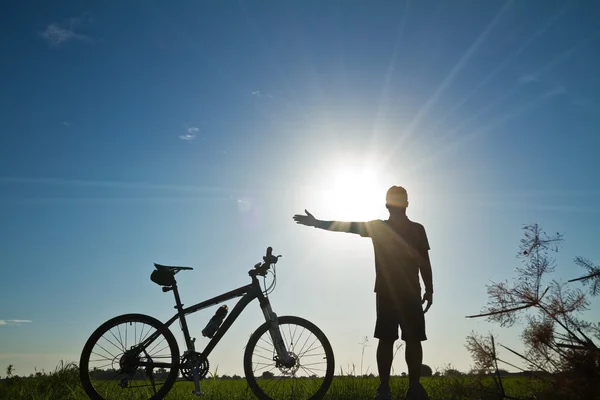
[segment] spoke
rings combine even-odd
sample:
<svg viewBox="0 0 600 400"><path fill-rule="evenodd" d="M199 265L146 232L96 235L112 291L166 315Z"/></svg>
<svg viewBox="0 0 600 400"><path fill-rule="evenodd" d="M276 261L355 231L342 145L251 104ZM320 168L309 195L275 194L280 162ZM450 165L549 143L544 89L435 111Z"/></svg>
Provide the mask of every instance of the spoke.
<svg viewBox="0 0 600 400"><path fill-rule="evenodd" d="M152 357L154 357L155 355L160 353L166 349L170 348L169 344L167 343L165 347L164 347L158 351L155 352L149 355ZM168 357L170 356L164 355L162 357ZM158 358L162 356L156 356L157 359Z"/></svg>
<svg viewBox="0 0 600 400"><path fill-rule="evenodd" d="M295 325L294 332L292 335L292 339L290 340L294 341L295 336L299 326L297 325ZM297 342L296 340L295 342Z"/></svg>
<svg viewBox="0 0 600 400"><path fill-rule="evenodd" d="M252 371L254 371L254 372L262 370L266 368L269 368L273 369L276 367L272 364L256 363L256 365L265 365L262 367L258 368Z"/></svg>
<svg viewBox="0 0 600 400"><path fill-rule="evenodd" d="M281 328L281 324L279 327L279 332L286 349L287 349L288 353L290 350L290 346L288 345L288 341L285 334L285 330Z"/></svg>
<svg viewBox="0 0 600 400"><path fill-rule="evenodd" d="M98 367L95 368L101 369L105 367L112 366L112 362L109 363L104 365L102 365Z"/></svg>
<svg viewBox="0 0 600 400"><path fill-rule="evenodd" d="M287 324L288 328L288 331L290 339L290 347L289 351L293 351L294 342L294 338L291 332L291 324ZM296 327L297 329L297 326Z"/></svg>
<svg viewBox="0 0 600 400"><path fill-rule="evenodd" d="M255 353L253 353L253 355L257 355L259 357L272 362L275 361L271 358L265 357L266 356L259 355Z"/></svg>
<svg viewBox="0 0 600 400"><path fill-rule="evenodd" d="M276 368L273 364L273 366L269 365L268 366L257 369L259 370L264 369L270 366L272 367L266 372L269 372Z"/></svg>
<svg viewBox="0 0 600 400"><path fill-rule="evenodd" d="M90 354L90 357L92 354L97 356L100 357L98 360L94 360L91 358L90 358L89 362L96 361L111 361L115 359L114 357L106 357L105 355L99 354L94 351L93 350Z"/></svg>
<svg viewBox="0 0 600 400"><path fill-rule="evenodd" d="M94 359L89 359L90 364L92 362L111 361L110 362L109 366L111 363L112 365L112 360L113 359L109 358L104 357L106 358Z"/></svg>
<svg viewBox="0 0 600 400"><path fill-rule="evenodd" d="M118 325L117 324L117 329L119 334L119 338L117 340L117 338L112 331L112 327L109 331L113 336L118 343L122 346L123 346L123 342L120 329ZM127 349L123 347L121 349L123 352Z"/></svg>
<svg viewBox="0 0 600 400"><path fill-rule="evenodd" d="M266 340L261 336L260 340L264 341L266 344L271 346L274 347L274 346L271 340L270 335L267 335L267 336L269 339L269 341ZM267 332L268 334L268 331Z"/></svg>
<svg viewBox="0 0 600 400"><path fill-rule="evenodd" d="M149 335L150 337L151 335L152 330L150 329L149 329L144 336L140 342L141 343L147 339Z"/></svg>
<svg viewBox="0 0 600 400"><path fill-rule="evenodd" d="M278 386L279 384L283 379L279 379L275 380L274 378L269 381L270 382L276 381L276 382L273 386L273 388ZM269 385L267 384L266 386L268 387Z"/></svg>
<svg viewBox="0 0 600 400"><path fill-rule="evenodd" d="M315 372L315 370L310 368L306 368L303 366L301 366L299 367L306 371L307 370L311 372L311 373L316 375ZM323 371L321 370L316 370L319 371ZM311 375L310 373L309 376Z"/></svg>
<svg viewBox="0 0 600 400"><path fill-rule="evenodd" d="M114 359L117 357L111 353L102 346L99 344L97 343L95 344L106 352ZM91 352L93 353L100 356L100 354L99 353Z"/></svg>
<svg viewBox="0 0 600 400"><path fill-rule="evenodd" d="M311 354L305 354L301 357L299 356L302 360L314 362L316 359L327 360L327 354L323 352L319 353ZM325 362L327 361L323 361L321 362Z"/></svg>
<svg viewBox="0 0 600 400"><path fill-rule="evenodd" d="M306 389L310 391L310 387L309 389L308 387L304 381L304 379L294 379L295 382L300 382L304 387Z"/></svg>
<svg viewBox="0 0 600 400"><path fill-rule="evenodd" d="M119 348L119 346L115 345L112 341L108 339L103 336L102 339L103 339L112 345L117 349L122 351L122 348ZM98 346L103 347L101 346L97 343Z"/></svg>
<svg viewBox="0 0 600 400"><path fill-rule="evenodd" d="M270 350L265 348L258 345L256 345L255 348L261 349L267 352L268 353L273 353L273 350Z"/></svg>
<svg viewBox="0 0 600 400"><path fill-rule="evenodd" d="M257 362L254 364L259 365L264 365L271 366L274 364L270 363L265 363Z"/></svg>
<svg viewBox="0 0 600 400"><path fill-rule="evenodd" d="M304 367L312 365L321 365L325 363L321 362L318 362L320 363L316 363L302 364L303 368Z"/></svg>
<svg viewBox="0 0 600 400"><path fill-rule="evenodd" d="M138 343L141 343L142 341L142 337L145 325L146 324L142 324L142 328L140 332Z"/></svg>
<svg viewBox="0 0 600 400"><path fill-rule="evenodd" d="M298 354L298 357L300 357L312 350L313 350L313 348L312 346L320 339L316 338L315 339L311 344L307 350ZM318 346L315 350L319 348ZM320 347L322 347L321 345ZM319 343L320 345L320 342Z"/></svg>
<svg viewBox="0 0 600 400"><path fill-rule="evenodd" d="M156 347L158 347L165 339L163 336L162 340L155 344L153 348L146 351L149 353L149 354L153 352Z"/></svg>
<svg viewBox="0 0 600 400"><path fill-rule="evenodd" d="M308 344L308 348L305 352L304 349L306 346L306 342L302 347L302 348L298 354L298 357L303 354L310 350L311 349L313 344L315 344L316 341L320 339L317 337L315 337L315 338L309 346ZM307 341L308 343L308 340Z"/></svg>
<svg viewBox="0 0 600 400"><path fill-rule="evenodd" d="M306 328L303 327L303 329L300 333L298 337L297 339L296 337L295 344L293 346L291 351L294 352L295 352L296 345L297 345L300 340L306 329ZM296 325L296 330L294 332L294 337L297 329L297 327Z"/></svg>
<svg viewBox="0 0 600 400"><path fill-rule="evenodd" d="M272 364L260 363L256 363L256 365L264 365L264 367L256 368L252 370L254 372L262 370L266 368L272 368L268 370L271 371L275 368L276 368L274 364L270 363ZM258 377L257 378L258 380Z"/></svg>

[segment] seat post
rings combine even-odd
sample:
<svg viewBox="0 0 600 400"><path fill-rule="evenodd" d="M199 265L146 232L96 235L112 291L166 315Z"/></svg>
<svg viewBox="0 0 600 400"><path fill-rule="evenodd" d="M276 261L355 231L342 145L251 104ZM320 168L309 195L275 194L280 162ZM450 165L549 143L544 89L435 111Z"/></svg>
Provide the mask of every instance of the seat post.
<svg viewBox="0 0 600 400"><path fill-rule="evenodd" d="M176 303L176 306L173 308L176 308L180 313L183 309L183 305L181 302L180 296L178 290L177 283L175 282L171 287L173 291Z"/></svg>
<svg viewBox="0 0 600 400"><path fill-rule="evenodd" d="M186 319L185 320L185 315L183 311L183 305L181 301L176 281L172 286L173 293L175 298L176 304L175 308L177 309L181 327L183 333L187 347L190 350L195 351L195 347L194 345L195 339L191 339Z"/></svg>

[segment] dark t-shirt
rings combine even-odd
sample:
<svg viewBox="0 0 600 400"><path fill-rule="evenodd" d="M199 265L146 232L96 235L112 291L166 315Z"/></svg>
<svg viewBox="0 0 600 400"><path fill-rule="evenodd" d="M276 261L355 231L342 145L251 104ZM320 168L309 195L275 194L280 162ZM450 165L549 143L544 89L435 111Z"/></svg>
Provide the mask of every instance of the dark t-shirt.
<svg viewBox="0 0 600 400"><path fill-rule="evenodd" d="M431 290L431 273L427 253L430 248L424 227L420 224L406 218L399 220L376 220L365 222L351 222L348 232L359 234L364 237L370 237L373 243L375 258L376 278L374 291L382 294L394 294L394 296L420 296L421 291L419 277L420 269L423 276L426 288Z"/></svg>

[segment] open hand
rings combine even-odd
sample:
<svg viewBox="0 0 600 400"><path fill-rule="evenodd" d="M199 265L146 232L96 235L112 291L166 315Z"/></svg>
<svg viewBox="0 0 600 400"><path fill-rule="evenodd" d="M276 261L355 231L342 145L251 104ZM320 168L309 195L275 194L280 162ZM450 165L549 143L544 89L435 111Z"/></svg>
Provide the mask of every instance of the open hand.
<svg viewBox="0 0 600 400"><path fill-rule="evenodd" d="M429 292L425 292L423 296L422 303L423 305L426 301L427 303L425 310L424 308L424 313L427 313L428 309L429 310L433 303L433 293Z"/></svg>
<svg viewBox="0 0 600 400"><path fill-rule="evenodd" d="M317 224L317 219L310 213L306 210L305 211L306 215L298 214L294 215L293 218L296 222L296 223L308 226L313 226L314 228Z"/></svg>

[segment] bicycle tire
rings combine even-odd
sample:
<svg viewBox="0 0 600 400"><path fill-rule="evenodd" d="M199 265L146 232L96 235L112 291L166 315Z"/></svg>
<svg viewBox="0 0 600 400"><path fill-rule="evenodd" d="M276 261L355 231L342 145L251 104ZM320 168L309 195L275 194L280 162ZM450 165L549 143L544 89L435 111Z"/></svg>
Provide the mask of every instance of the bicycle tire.
<svg viewBox="0 0 600 400"><path fill-rule="evenodd" d="M166 340L170 353L170 367L160 389L141 398L152 400L163 399L173 386L179 373L179 347L173 334L162 322L150 316L142 314L125 314L108 320L95 330L85 344L81 354L79 367L80 371L80 380L85 391L91 400L110 400L122 397L123 392L116 391L99 393L90 375L90 361L101 361L105 363L113 356L112 363L106 364L113 366L112 372L104 372L101 368L99 373L124 374L121 370L115 371L115 366L121 368L126 349L130 349L127 342L128 333L126 328L135 322L135 329L134 338L137 338L137 323L145 324L156 330ZM143 372L135 363L140 360L136 357L133 367L133 372L126 373L131 379L126 380L128 386L131 381L138 382L143 378ZM110 333L106 341L119 351L124 353L116 356L104 348L110 346L105 343L103 347L100 343L105 334ZM125 343L120 342L120 346L114 345L124 336L119 327L116 332L112 330L125 323ZM107 386L118 381L104 378L95 379L99 386L102 381ZM150 328L144 336L144 328L142 325L140 335L140 342L150 334ZM105 355L106 359L90 360L93 353L95 357ZM148 358L152 364L152 355L145 350ZM140 388L145 386L139 385L131 385L130 389L136 387ZM122 387L123 377L117 386L121 386L121 389L128 389ZM149 352L154 351L151 347L156 341L149 346ZM155 344L155 348L161 344L162 340ZM97 344L101 350L94 351ZM98 374L98 370L92 370L93 374ZM106 355L97 353L106 351ZM155 384L150 380L152 386Z"/></svg>
<svg viewBox="0 0 600 400"><path fill-rule="evenodd" d="M270 342L268 334L270 323L266 322L258 328L251 336L246 347L244 355L244 369L247 382L251 390L260 400L301 399L317 400L322 398L328 390L333 379L335 365L334 354L330 343L325 334L312 322L296 316L283 316L278 318L280 329L288 351L296 360L295 372L287 371L279 367L271 368L271 370L278 368L280 373L279 380L275 385L284 380L293 379L291 395L287 389L281 389L281 394L269 394L262 388L259 380L266 380L254 374L267 367L253 368L253 356L257 348L264 349L259 341L266 332L267 338ZM312 346L318 340L323 350L323 358L326 359L323 378L314 378L314 374L307 373L316 371L312 368L304 368L306 364L302 365L301 356L312 357L318 357L322 354L305 354L313 351ZM303 329L298 338L302 337L303 333L307 331L315 337L309 348L305 350L308 339L304 342L303 346L299 352L293 338L297 332L298 327ZM297 378L302 384L306 389L309 378L317 386L314 393L297 393L298 397L294 397L294 387ZM296 376L296 372L302 369L307 377ZM258 356L261 360L268 357ZM262 340L268 344L268 340ZM308 363L312 367L313 363Z"/></svg>

